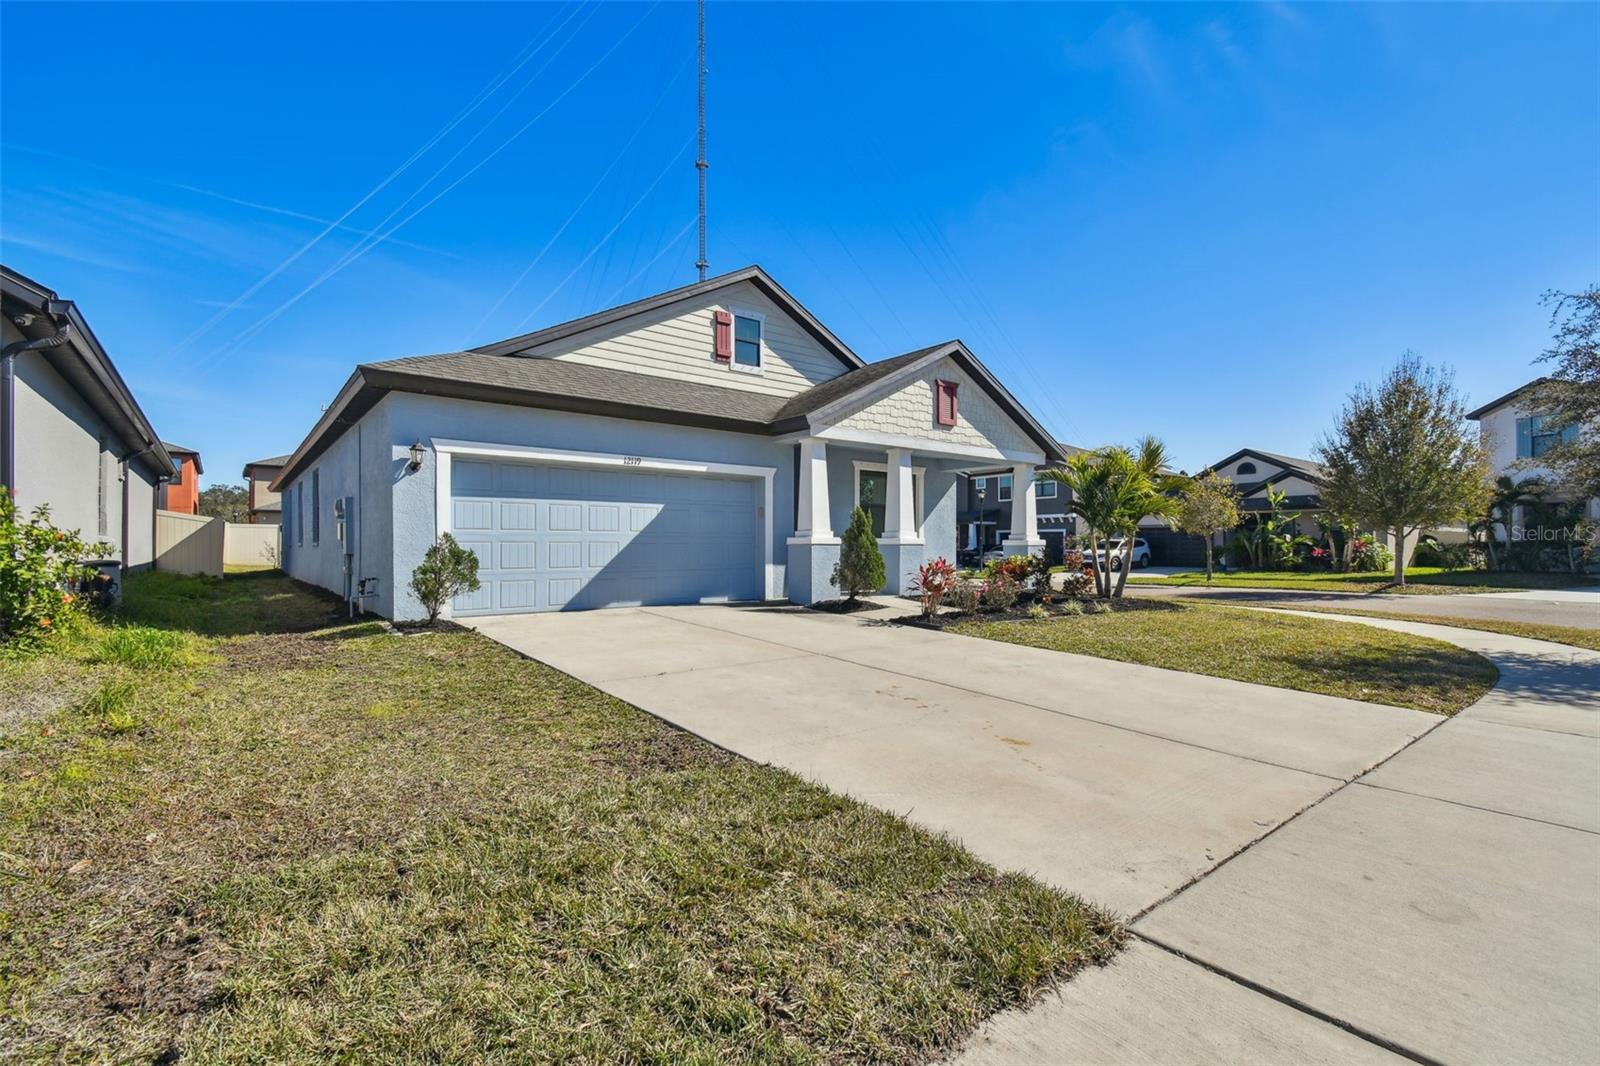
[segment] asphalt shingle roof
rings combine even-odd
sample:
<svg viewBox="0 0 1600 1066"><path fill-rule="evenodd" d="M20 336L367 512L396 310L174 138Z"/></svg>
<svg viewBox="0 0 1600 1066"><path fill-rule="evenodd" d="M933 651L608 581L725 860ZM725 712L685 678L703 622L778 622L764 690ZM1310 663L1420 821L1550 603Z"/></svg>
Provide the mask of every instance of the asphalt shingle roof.
<svg viewBox="0 0 1600 1066"><path fill-rule="evenodd" d="M408 377L470 384L533 396L552 397L701 416L721 420L766 424L775 419L786 398L680 381L664 377L608 369L559 359L462 352L438 355L411 357L366 364L361 369L383 371Z"/></svg>

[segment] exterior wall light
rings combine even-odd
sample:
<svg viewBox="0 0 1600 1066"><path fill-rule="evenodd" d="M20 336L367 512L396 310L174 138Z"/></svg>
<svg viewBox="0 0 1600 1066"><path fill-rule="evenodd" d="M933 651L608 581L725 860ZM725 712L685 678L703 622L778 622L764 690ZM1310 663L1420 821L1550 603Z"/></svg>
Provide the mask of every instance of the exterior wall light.
<svg viewBox="0 0 1600 1066"><path fill-rule="evenodd" d="M409 449L410 459L408 469L412 472L419 470L422 465L425 454L424 447L419 440L411 445Z"/></svg>

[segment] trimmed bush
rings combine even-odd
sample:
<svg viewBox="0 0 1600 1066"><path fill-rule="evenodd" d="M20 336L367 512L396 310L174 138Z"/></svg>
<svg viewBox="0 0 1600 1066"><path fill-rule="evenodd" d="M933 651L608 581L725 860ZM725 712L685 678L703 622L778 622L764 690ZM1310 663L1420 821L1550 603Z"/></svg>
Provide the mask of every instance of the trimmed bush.
<svg viewBox="0 0 1600 1066"><path fill-rule="evenodd" d="M75 532L58 529L50 520L48 506L37 507L28 521L22 519L8 490L0 485L0 644L32 644L48 633L62 629L84 606L80 590L94 579L94 571L83 565L83 560L111 553L110 545L88 543Z"/></svg>
<svg viewBox="0 0 1600 1066"><path fill-rule="evenodd" d="M460 546L450 533L444 533L426 552L422 562L414 569L409 588L423 604L430 624L436 622L443 607L451 598L463 592L476 591L482 586L477 576L478 560L474 553Z"/></svg>
<svg viewBox="0 0 1600 1066"><path fill-rule="evenodd" d="M853 511L850 526L842 538L840 558L832 573L831 582L852 602L862 593L877 593L886 583L885 563L871 529L870 519L863 508L857 506Z"/></svg>

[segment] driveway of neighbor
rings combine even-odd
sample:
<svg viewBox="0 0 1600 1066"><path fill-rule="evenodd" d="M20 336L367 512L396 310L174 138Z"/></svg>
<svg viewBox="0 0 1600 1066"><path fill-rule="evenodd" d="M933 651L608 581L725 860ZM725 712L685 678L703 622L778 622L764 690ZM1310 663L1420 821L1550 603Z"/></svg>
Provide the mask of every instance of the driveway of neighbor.
<svg viewBox="0 0 1600 1066"><path fill-rule="evenodd" d="M1600 655L1511 637L1381 620L1373 624L1442 636L1489 653L1503 670L1500 686L1454 720L1396 708L883 624L888 612L842 617L783 607L680 607L475 619L482 632L732 750L784 767L953 835L995 865L1027 871L1132 917L1136 942L1109 967L1081 975L1031 1010L1000 1015L968 1045L963 1062L1378 1060L1395 1048L1416 1057L1576 1059L1600 1047L1599 823Z"/></svg>
<svg viewBox="0 0 1600 1066"><path fill-rule="evenodd" d="M1345 608L1394 613L1435 616L1446 625L1451 618L1495 620L1600 629L1600 585L1564 590L1531 590L1503 593L1395 594L1190 586L1163 586L1159 580L1129 581L1128 592L1139 596L1196 598L1244 606Z"/></svg>

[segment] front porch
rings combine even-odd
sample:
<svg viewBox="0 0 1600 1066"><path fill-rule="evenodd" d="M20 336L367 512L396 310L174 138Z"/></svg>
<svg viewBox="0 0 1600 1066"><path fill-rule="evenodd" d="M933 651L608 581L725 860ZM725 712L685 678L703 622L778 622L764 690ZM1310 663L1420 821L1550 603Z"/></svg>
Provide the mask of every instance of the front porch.
<svg viewBox="0 0 1600 1066"><path fill-rule="evenodd" d="M882 592L894 595L908 592L919 566L941 556L954 563L958 548L958 474L996 468L997 461L1009 462L1013 480L1013 502L1010 528L1000 545L1008 554L1038 554L1046 547L1039 531L1034 472L1044 456L1018 456L933 440L877 441L866 435L801 437L797 442L795 530L787 539L786 595L794 603L812 603L839 595L831 576L840 556L841 534L847 528L856 505L866 510L885 562L887 580Z"/></svg>

